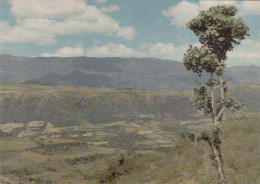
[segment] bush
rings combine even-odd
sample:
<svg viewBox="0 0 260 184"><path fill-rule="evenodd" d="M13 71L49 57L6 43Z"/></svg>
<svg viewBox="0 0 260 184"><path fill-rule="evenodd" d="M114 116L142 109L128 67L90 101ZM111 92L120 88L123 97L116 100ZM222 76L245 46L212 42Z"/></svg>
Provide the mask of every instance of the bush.
<svg viewBox="0 0 260 184"><path fill-rule="evenodd" d="M84 156L73 158L69 158L65 160L66 163L70 165L85 164L86 164L92 161L103 158L106 155L102 154L94 154L92 155Z"/></svg>
<svg viewBox="0 0 260 184"><path fill-rule="evenodd" d="M109 161L106 169L100 172L97 172L99 183L112 183L120 176L125 175L129 173L134 169L135 165L134 159L131 157L126 153L120 153L119 155Z"/></svg>

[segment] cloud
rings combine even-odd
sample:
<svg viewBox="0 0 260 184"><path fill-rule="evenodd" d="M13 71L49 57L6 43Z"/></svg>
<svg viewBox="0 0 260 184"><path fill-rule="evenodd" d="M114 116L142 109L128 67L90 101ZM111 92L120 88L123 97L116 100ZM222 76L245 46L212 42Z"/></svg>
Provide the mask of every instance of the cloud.
<svg viewBox="0 0 260 184"><path fill-rule="evenodd" d="M175 6L170 7L168 10L163 10L162 13L165 16L170 19L170 21L171 25L175 25L179 28L187 27L186 26L186 24L192 19L198 15L199 11L208 9L209 8L213 6L220 5L235 5L238 3L235 1L214 1L200 0L199 3L191 3L185 0L183 1L182 1Z"/></svg>
<svg viewBox="0 0 260 184"><path fill-rule="evenodd" d="M176 53L176 49L178 49L171 43L166 44L158 42L159 43L153 44L150 43L146 44L142 44L141 47L142 48L145 50L146 50L146 55L150 57L168 58L172 58L172 56Z"/></svg>
<svg viewBox="0 0 260 184"><path fill-rule="evenodd" d="M69 18L63 21L59 21L51 19L39 18L29 18L19 21L19 24L23 27L27 29L30 29L35 30L39 32L43 32L51 34L61 34L61 35L81 33L91 33L108 34L106 35L114 34L121 30L121 29L117 21L106 15L97 10L95 7L88 7L88 12L80 15L81 16L77 16Z"/></svg>
<svg viewBox="0 0 260 184"><path fill-rule="evenodd" d="M144 57L145 55L145 53L138 51L133 48L126 47L125 45L119 44L118 44L109 43L103 46L90 48L86 50L86 55L92 57Z"/></svg>
<svg viewBox="0 0 260 184"><path fill-rule="evenodd" d="M175 46L171 43L160 43L160 42L152 44L153 43L144 43L139 46L139 49L128 47L122 44L115 44L111 42L101 46L96 46L84 49L81 45L75 48L71 47L64 47L59 49L54 53L53 54L49 53L45 53L40 56L47 57L55 56L62 57L77 56L100 57L148 57L166 59L171 59L179 61L181 61L184 53L188 48L188 44L184 44L179 46Z"/></svg>
<svg viewBox="0 0 260 184"><path fill-rule="evenodd" d="M175 25L180 28L181 27L185 27L186 23L198 14L199 10L199 6L195 3L190 3L187 1L183 1L181 2L175 6L170 7L168 10L164 10L163 9L162 14L170 19L170 21L171 25Z"/></svg>
<svg viewBox="0 0 260 184"><path fill-rule="evenodd" d="M99 47L95 47L87 49L86 50L86 56L103 57L149 57L166 59L170 59L181 60L182 57L184 52L185 52L188 47L188 45L182 45L178 47L175 46L171 43L166 43L166 44L157 42L159 43L154 44L148 43L141 44L138 49L128 47L124 46L126 45L109 43L107 44Z"/></svg>
<svg viewBox="0 0 260 184"><path fill-rule="evenodd" d="M106 0L96 0L96 2L101 3L106 3L108 1Z"/></svg>
<svg viewBox="0 0 260 184"><path fill-rule="evenodd" d="M101 8L102 12L107 13L111 13L119 10L120 9L119 6L115 5L110 5L112 6L104 7Z"/></svg>
<svg viewBox="0 0 260 184"><path fill-rule="evenodd" d="M70 57L81 56L85 55L85 53L84 49L80 46L76 47L63 47L58 49L55 54L45 53L40 56L47 57L54 57L52 56L59 57Z"/></svg>
<svg viewBox="0 0 260 184"><path fill-rule="evenodd" d="M233 0L234 1L230 1L222 0L216 1L200 0L199 3L199 9L202 10L206 10L213 6L222 5L235 5L239 4L237 2Z"/></svg>
<svg viewBox="0 0 260 184"><path fill-rule="evenodd" d="M239 59L246 60L250 62L256 62L256 61L260 62L260 41L255 41L250 39L246 39L242 41L241 40L241 45L240 45L236 48L235 48L233 52L228 53L229 58L232 59Z"/></svg>
<svg viewBox="0 0 260 184"><path fill-rule="evenodd" d="M122 37L128 40L134 38L136 33L133 27L121 27L118 21L117 21L105 13L115 11L120 8L115 5L102 10L97 8L96 6L88 5L85 0L75 0L71 1L57 0L9 0L11 7L10 11L14 15L17 25L11 26L6 23L1 22L2 29L0 29L0 43L13 42L36 43L34 44L43 45L52 44L56 43L55 36L62 35L92 33L101 34L111 36ZM27 8L29 4L31 8Z"/></svg>
<svg viewBox="0 0 260 184"><path fill-rule="evenodd" d="M161 43L159 42L154 44L148 43L147 45L147 43L140 45L140 48L144 51L146 56L148 57L152 57L164 59L170 59L178 61L182 61L183 56L186 51L189 47L189 44L186 43L178 46L176 46L172 43ZM201 44L199 43L194 43L191 45L197 46L201 46Z"/></svg>
<svg viewBox="0 0 260 184"><path fill-rule="evenodd" d="M116 34L117 37L122 37L127 40L130 40L134 38L136 34L136 31L131 27L124 27L120 28L118 32Z"/></svg>
<svg viewBox="0 0 260 184"><path fill-rule="evenodd" d="M80 46L74 48L72 47L64 47L57 49L55 53L45 53L39 56L48 57L56 56L59 57L80 56L97 57L134 57L132 56L139 57L144 57L145 55L145 53L138 51L133 48L127 47L125 45L119 44L108 43L108 44L101 46L97 46L85 49Z"/></svg>
<svg viewBox="0 0 260 184"><path fill-rule="evenodd" d="M140 57L138 58L147 57L165 59L169 59L178 61L182 61L183 55L189 47L189 44L185 44L176 46L172 43L160 43L160 42L152 44L153 43L144 43L139 46L138 49L134 48L128 47L122 44L115 44L110 42L104 45L87 48L83 48L82 46L74 47L64 47L57 49L55 53L45 53L40 56L46 57L50 57L54 56L61 57L84 56L91 57ZM235 48L233 52L228 52L228 56L227 65L248 65L250 64L259 65L260 59L260 41L256 41L249 39L245 39L240 43L242 44ZM191 45L197 46L201 46L201 43L195 43Z"/></svg>
<svg viewBox="0 0 260 184"><path fill-rule="evenodd" d="M87 7L87 6L83 0L63 1L65 0L36 0L38 1L32 0L10 0L8 1L11 5L11 11L16 17L21 18L29 17L40 18L67 18L71 16L78 15L84 13ZM27 7L30 6L30 8Z"/></svg>
<svg viewBox="0 0 260 184"><path fill-rule="evenodd" d="M53 35L39 32L32 30L28 30L18 25L19 26L14 26L12 27L7 24L7 22L1 21L0 24L0 44L3 44L7 42L14 42L25 43L23 42L30 43L34 43L40 45L48 45L56 43L56 42Z"/></svg>
<svg viewBox="0 0 260 184"><path fill-rule="evenodd" d="M260 15L260 1L243 1L242 4L242 15L249 14L256 14Z"/></svg>

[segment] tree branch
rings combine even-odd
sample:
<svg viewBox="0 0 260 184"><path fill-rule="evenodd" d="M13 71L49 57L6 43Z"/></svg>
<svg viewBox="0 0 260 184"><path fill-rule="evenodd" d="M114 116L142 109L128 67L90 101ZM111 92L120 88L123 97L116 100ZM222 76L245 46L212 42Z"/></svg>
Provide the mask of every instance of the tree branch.
<svg viewBox="0 0 260 184"><path fill-rule="evenodd" d="M226 108L224 106L219 112L217 116L216 117L216 121L219 121L221 117L222 117L224 112Z"/></svg>
<svg viewBox="0 0 260 184"><path fill-rule="evenodd" d="M188 133L188 137L193 141L197 142L201 140L203 140L209 143L210 143L211 138L210 137L206 132L203 132L199 133Z"/></svg>
<svg viewBox="0 0 260 184"><path fill-rule="evenodd" d="M211 72L210 75L210 89L211 99L211 103L210 107L212 118L213 124L214 122L215 117L214 102L214 98L213 83L213 72Z"/></svg>

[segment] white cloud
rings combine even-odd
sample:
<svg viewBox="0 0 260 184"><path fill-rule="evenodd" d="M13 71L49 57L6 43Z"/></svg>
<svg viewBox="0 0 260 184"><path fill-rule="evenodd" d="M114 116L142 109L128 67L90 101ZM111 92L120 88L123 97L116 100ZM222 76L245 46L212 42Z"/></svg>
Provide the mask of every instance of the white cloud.
<svg viewBox="0 0 260 184"><path fill-rule="evenodd" d="M112 6L104 7L101 8L102 12L107 13L109 13L117 11L120 9L119 6L115 5L110 5Z"/></svg>
<svg viewBox="0 0 260 184"><path fill-rule="evenodd" d="M249 14L256 14L260 15L260 1L243 1L242 4L242 15Z"/></svg>
<svg viewBox="0 0 260 184"><path fill-rule="evenodd" d="M145 53L138 51L133 48L126 47L125 45L119 44L107 43L109 44L103 45L105 46L95 47L87 49L86 55L92 57L144 57L145 55Z"/></svg>
<svg viewBox="0 0 260 184"><path fill-rule="evenodd" d="M131 27L124 27L120 28L118 32L116 34L117 37L122 37L127 40L130 40L134 38L136 34L136 31Z"/></svg>
<svg viewBox="0 0 260 184"><path fill-rule="evenodd" d="M53 35L34 31L35 30L26 29L18 25L13 27L9 26L7 23L2 21L1 23L0 21L0 43L13 42L18 42L22 43L23 42L30 43L34 43L40 45L47 45L56 43L56 42Z"/></svg>
<svg viewBox="0 0 260 184"><path fill-rule="evenodd" d="M161 43L158 43L154 44L142 44L141 47L142 48L147 50L147 55L149 55L151 57L168 58L169 58L174 55L176 51L176 47L171 43L165 44Z"/></svg>
<svg viewBox="0 0 260 184"><path fill-rule="evenodd" d="M50 57L54 56L61 57L84 56L93 57L148 57L165 59L169 59L178 61L182 61L183 55L189 47L189 44L185 44L178 46L173 45L175 44L169 43L161 43L159 42L154 44L150 43L145 43L140 45L138 49L133 48L120 44L109 43L105 45L88 48L83 48L82 46L74 47L64 47L57 49L55 53L45 53L40 56L46 57ZM250 64L259 65L260 59L260 41L256 41L249 39L247 39L242 41L240 46L236 47L233 52L228 52L228 58L227 65L237 65L238 63L246 65ZM202 46L198 43L191 44L197 46Z"/></svg>
<svg viewBox="0 0 260 184"><path fill-rule="evenodd" d="M87 6L83 0L63 1L65 0L36 0L38 1L32 0L10 0L8 1L11 5L11 11L15 16L20 18L24 17L45 18L64 18L72 16L76 14L80 14L84 13ZM30 8L27 7L29 6Z"/></svg>
<svg viewBox="0 0 260 184"><path fill-rule="evenodd" d="M251 62L260 62L260 41L255 41L250 39L246 39L240 42L242 44L235 48L233 52L228 53L229 58L234 59L240 59L245 60Z"/></svg>
<svg viewBox="0 0 260 184"><path fill-rule="evenodd" d="M182 1L175 6L170 7L168 10L164 10L163 9L162 14L170 19L170 21L171 25L175 25L180 28L182 27L186 27L186 23L187 23L192 19L198 15L199 11L208 9L209 8L213 6L220 5L235 5L238 3L235 1L216 1L200 0L198 4L196 3L191 3L185 0L183 1Z"/></svg>
<svg viewBox="0 0 260 184"><path fill-rule="evenodd" d="M148 43L141 44L138 49L128 47L122 44L106 43L108 44L100 46L96 46L89 48L84 49L81 45L75 48L71 47L64 47L59 49L53 54L49 53L45 53L40 56L47 57L55 56L62 57L77 56L100 57L148 57L166 59L170 59L180 61L182 60L184 52L189 48L188 44L184 44L179 46L175 46L171 43L161 43L159 42L154 44Z"/></svg>
<svg viewBox="0 0 260 184"><path fill-rule="evenodd" d="M185 44L177 47L175 46L171 43L166 43L166 44L157 42L159 43L154 44L148 43L141 44L138 50L134 48L126 47L125 45L119 44L108 43L108 44L98 47L94 47L92 48L86 49L86 55L88 56L101 57L148 57L166 59L171 59L181 61L184 53L188 48L188 44Z"/></svg>
<svg viewBox="0 0 260 184"><path fill-rule="evenodd" d="M165 10L162 11L162 14L169 18L171 22L171 25L175 25L178 27L185 27L186 23L198 14L199 10L199 6L195 3L190 3L187 1L183 1L181 2L175 6L170 7L167 11Z"/></svg>
<svg viewBox="0 0 260 184"><path fill-rule="evenodd" d="M58 35L62 35L86 33L94 33L103 34L111 36L122 37L128 40L135 38L135 30L131 27L121 27L117 21L96 7L97 6L88 5L85 0L75 0L71 1L57 0L9 0L11 7L11 13L15 16L17 25L11 26L7 25L1 26L5 28L0 30L0 42L4 43L7 42L22 42L39 44L53 44L56 42L55 37ZM115 5L108 8L103 11L111 12L120 8ZM27 8L29 4L31 8Z"/></svg>
<svg viewBox="0 0 260 184"><path fill-rule="evenodd" d="M199 9L202 10L206 10L211 7L213 6L222 5L235 5L239 4L237 2L233 0L233 1L220 0L216 1L202 0L200 0L199 3Z"/></svg>
<svg viewBox="0 0 260 184"><path fill-rule="evenodd" d="M67 19L63 21L59 21L51 19L41 18L29 18L19 21L19 24L23 27L27 29L37 30L35 31L42 32L52 34L60 34L62 35L67 34L71 34L88 32L112 35L117 33L117 32L121 30L121 29L117 21L116 21L110 17L102 13L94 7L88 7L89 12L79 15L81 16L75 16Z"/></svg>
<svg viewBox="0 0 260 184"><path fill-rule="evenodd" d="M80 46L76 47L63 47L58 49L55 54L45 53L40 56L47 57L54 57L52 56L61 57L68 57L81 56L85 55L85 53L84 49Z"/></svg>
<svg viewBox="0 0 260 184"><path fill-rule="evenodd" d="M96 0L96 2L101 3L106 3L108 1L106 0Z"/></svg>
<svg viewBox="0 0 260 184"><path fill-rule="evenodd" d="M155 44L143 44L139 47L145 51L147 57L152 57L166 59L170 59L178 61L182 61L183 56L186 51L189 47L189 44L184 44L177 46L171 43L161 43L159 42ZM199 46L201 44L197 43L192 44L195 46Z"/></svg>
<svg viewBox="0 0 260 184"><path fill-rule="evenodd" d="M57 49L55 53L54 54L50 53L45 53L39 56L48 57L56 56L59 57L80 56L97 57L134 57L132 56L139 57L144 57L145 55L145 53L140 51L135 50L134 48L126 47L125 45L119 44L108 43L108 44L101 46L97 46L85 49L81 47L83 46L79 46L75 48L71 47L64 47Z"/></svg>

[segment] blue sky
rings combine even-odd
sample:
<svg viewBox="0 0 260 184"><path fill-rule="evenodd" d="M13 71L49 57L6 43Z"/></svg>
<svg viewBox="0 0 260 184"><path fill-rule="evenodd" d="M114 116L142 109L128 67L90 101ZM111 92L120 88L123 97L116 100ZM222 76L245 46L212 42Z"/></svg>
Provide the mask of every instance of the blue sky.
<svg viewBox="0 0 260 184"><path fill-rule="evenodd" d="M239 11L239 15L249 24L251 36L245 39L233 52L228 54L229 57L227 62L229 66L240 65L256 65L260 66L260 1L210 1L202 0L200 1L182 0L169 1L149 0L56 0L0 0L0 54L9 54L19 56L27 56L31 57L42 56L46 57L55 56L65 57L78 56L101 57L151 57L181 61L183 55L189 44L198 44L197 39L193 33L185 27L185 23L197 15L200 10L204 10L214 5L221 4L231 4L236 6Z"/></svg>

